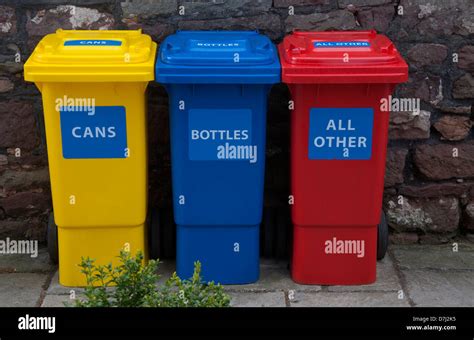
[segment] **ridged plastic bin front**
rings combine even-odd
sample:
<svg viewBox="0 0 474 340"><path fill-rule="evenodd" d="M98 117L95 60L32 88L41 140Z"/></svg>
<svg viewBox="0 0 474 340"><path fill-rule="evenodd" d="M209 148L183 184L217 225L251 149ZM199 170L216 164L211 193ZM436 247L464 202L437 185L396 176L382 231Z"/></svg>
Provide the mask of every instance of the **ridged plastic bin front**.
<svg viewBox="0 0 474 340"><path fill-rule="evenodd" d="M388 38L373 31L352 32L296 32L286 37L279 47L282 66L283 81L288 84L294 104L291 120L291 188L294 201L292 208L293 236L292 279L301 284L345 285L373 283L376 279L377 235L381 214L389 117L389 112L382 109L381 102L391 94L397 84L406 80L408 67Z"/></svg>
<svg viewBox="0 0 474 340"><path fill-rule="evenodd" d="M42 94L54 217L57 232L59 261L59 282L66 286L83 286L87 284L86 279L79 266L82 258L91 257L98 264L118 263L117 257L121 249L128 249L134 254L139 250L147 254L145 243L145 223L147 212L147 182L146 89L149 81L153 79L153 69L157 46L150 37L138 31L58 31L42 39L25 65L25 80L34 81Z"/></svg>
<svg viewBox="0 0 474 340"><path fill-rule="evenodd" d="M271 86L279 77L279 67L275 66L277 61L276 51L270 41L254 32L180 32L163 42L157 67L157 81L164 83L169 94L174 215L177 226L177 274L185 278L192 276L194 261L201 261L204 280L230 284L249 283L257 280L259 273L259 226L262 219L265 154L265 135L267 96ZM248 52L255 41L263 43L262 58L270 56L270 64L259 65L259 52ZM233 64L234 50L242 54L241 65ZM168 53L177 59L176 64L165 62ZM258 74L268 72L268 67L274 75L264 74L262 80Z"/></svg>

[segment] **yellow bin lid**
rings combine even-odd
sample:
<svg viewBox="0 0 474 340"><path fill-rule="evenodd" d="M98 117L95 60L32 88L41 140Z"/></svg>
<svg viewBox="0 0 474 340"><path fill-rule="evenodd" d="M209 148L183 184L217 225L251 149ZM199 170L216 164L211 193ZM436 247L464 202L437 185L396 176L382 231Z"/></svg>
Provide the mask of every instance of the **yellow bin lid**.
<svg viewBox="0 0 474 340"><path fill-rule="evenodd" d="M36 82L121 82L150 81L154 79L154 67L157 45L151 39L150 35L142 34L141 30L131 30L127 31L113 30L108 31L100 30L83 31L58 29L56 33L47 35L41 40L24 66L25 80Z"/></svg>

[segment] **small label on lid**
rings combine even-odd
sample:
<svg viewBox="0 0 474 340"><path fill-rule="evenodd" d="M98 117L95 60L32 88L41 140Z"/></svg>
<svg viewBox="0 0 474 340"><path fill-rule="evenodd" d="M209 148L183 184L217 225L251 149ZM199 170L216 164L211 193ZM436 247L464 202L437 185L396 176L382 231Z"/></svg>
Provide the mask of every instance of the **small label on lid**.
<svg viewBox="0 0 474 340"><path fill-rule="evenodd" d="M69 41L65 41L64 46L121 46L122 42L119 40L67 40Z"/></svg>
<svg viewBox="0 0 474 340"><path fill-rule="evenodd" d="M203 42L200 42L196 43L196 46L201 47L238 47L240 46L239 43L224 43L226 42L220 43L213 43L207 42L209 43Z"/></svg>
<svg viewBox="0 0 474 340"><path fill-rule="evenodd" d="M370 47L370 43L366 41L317 41L319 42L314 42L314 47L319 48L330 48L347 47L351 48L364 47Z"/></svg>
<svg viewBox="0 0 474 340"><path fill-rule="evenodd" d="M195 41L191 41L191 48L211 48L209 49L215 48L219 49L220 48L224 49L229 48L237 48L242 47L241 42L236 40L218 41L214 41L199 40Z"/></svg>

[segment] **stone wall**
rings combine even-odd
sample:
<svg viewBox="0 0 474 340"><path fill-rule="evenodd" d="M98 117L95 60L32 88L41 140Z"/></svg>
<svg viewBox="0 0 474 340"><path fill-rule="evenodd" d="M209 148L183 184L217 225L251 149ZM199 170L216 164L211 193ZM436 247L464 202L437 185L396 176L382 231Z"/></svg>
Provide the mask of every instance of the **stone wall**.
<svg viewBox="0 0 474 340"><path fill-rule="evenodd" d="M474 142L471 129L474 93L474 8L472 0L258 0L204 0L122 1L100 0L1 0L0 5L0 239L7 237L24 237L44 239L47 216L51 208L41 97L34 85L23 81L23 64L42 36L58 29L141 29L159 42L178 29L257 29L279 43L286 34L294 29L311 30L343 29L348 30L373 29L389 35L410 65L410 81L398 87L395 96L421 99L421 111L416 114L400 111L392 113L391 117L384 204L392 231L392 241L406 243L431 243L446 242L459 234L474 233ZM289 97L286 85L277 85L271 92L268 119L268 138L265 200L267 209L288 212L287 199L289 191L289 113L286 108ZM163 88L151 83L149 88L150 206L166 208L171 205L170 166L167 96Z"/></svg>

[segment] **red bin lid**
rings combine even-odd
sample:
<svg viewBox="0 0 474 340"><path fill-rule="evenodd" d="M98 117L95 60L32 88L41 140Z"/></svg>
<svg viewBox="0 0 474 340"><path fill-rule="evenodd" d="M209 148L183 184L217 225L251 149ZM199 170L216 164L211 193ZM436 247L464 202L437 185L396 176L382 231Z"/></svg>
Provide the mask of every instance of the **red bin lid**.
<svg viewBox="0 0 474 340"><path fill-rule="evenodd" d="M337 31L315 32L295 32L287 36L278 46L282 67L282 81L288 83L400 83L406 81L408 77L408 67L392 42L385 36L372 31Z"/></svg>

